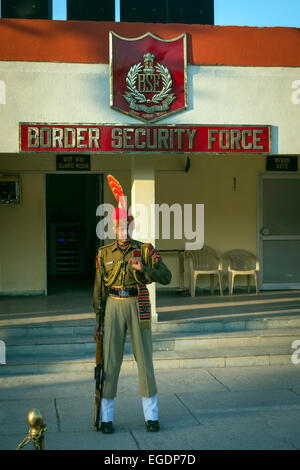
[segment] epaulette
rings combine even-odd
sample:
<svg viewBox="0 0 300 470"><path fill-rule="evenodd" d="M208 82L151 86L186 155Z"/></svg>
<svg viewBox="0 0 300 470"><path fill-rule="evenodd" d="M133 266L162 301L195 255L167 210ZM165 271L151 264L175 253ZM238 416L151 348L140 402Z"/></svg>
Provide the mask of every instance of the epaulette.
<svg viewBox="0 0 300 470"><path fill-rule="evenodd" d="M113 242L112 242L108 244L102 246L98 248L98 254L99 254L105 250L106 249L110 247L116 243L115 241Z"/></svg>
<svg viewBox="0 0 300 470"><path fill-rule="evenodd" d="M153 263L155 263L155 261L160 261L161 259L161 257L157 250L155 249L151 243L143 243L142 246L142 248L144 252L144 261L147 266L152 265L153 268ZM150 259L152 260L150 263Z"/></svg>
<svg viewBox="0 0 300 470"><path fill-rule="evenodd" d="M98 253L97 253L95 261L96 265L96 269L98 269L99 264L98 262L98 258L101 254L102 251L108 247L113 245L116 242L111 242L113 243L110 243L106 245L104 245L98 248Z"/></svg>
<svg viewBox="0 0 300 470"><path fill-rule="evenodd" d="M99 250L101 250L111 246L116 243L116 240L114 240L114 241L108 244L106 244L100 247Z"/></svg>

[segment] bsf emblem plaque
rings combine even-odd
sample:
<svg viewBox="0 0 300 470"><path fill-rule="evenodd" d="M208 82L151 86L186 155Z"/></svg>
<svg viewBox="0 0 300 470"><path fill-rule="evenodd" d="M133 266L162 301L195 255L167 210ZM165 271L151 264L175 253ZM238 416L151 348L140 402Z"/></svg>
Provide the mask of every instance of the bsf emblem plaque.
<svg viewBox="0 0 300 470"><path fill-rule="evenodd" d="M149 33L137 38L124 38L110 31L110 63L111 107L116 110L148 123L154 122L164 118L169 115L182 111L187 107L186 52L186 35L182 34L177 38L169 40L163 40Z"/></svg>

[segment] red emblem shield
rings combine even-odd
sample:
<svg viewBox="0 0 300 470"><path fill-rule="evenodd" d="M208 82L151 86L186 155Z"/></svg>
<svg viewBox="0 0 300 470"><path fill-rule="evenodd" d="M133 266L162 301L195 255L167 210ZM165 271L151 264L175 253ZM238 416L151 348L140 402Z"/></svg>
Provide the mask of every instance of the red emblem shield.
<svg viewBox="0 0 300 470"><path fill-rule="evenodd" d="M164 118L168 115L184 110L187 106L186 73L186 35L184 34L172 40L163 40L149 33L137 38L132 39L120 37L116 33L110 32L110 68L111 90L111 108L146 122L154 122Z"/></svg>

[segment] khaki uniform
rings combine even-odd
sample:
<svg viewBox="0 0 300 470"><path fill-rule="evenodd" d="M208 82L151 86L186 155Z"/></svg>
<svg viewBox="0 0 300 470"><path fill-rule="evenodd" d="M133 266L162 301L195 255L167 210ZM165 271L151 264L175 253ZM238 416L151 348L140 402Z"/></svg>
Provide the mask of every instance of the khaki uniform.
<svg viewBox="0 0 300 470"><path fill-rule="evenodd" d="M120 250L117 242L99 248L96 260L96 274L94 288L93 306L97 322L99 322L99 304L105 310L104 331L104 375L103 398L112 398L116 396L118 379L123 357L125 340L127 331L129 332L133 351L138 368L141 397L150 397L157 393L152 358L152 344L150 310L149 300L147 296L148 292L146 285L155 281L167 285L171 280L171 273L151 244L147 244L131 239L129 246L125 254ZM119 288L131 290L136 287L139 295L122 298L110 294L110 290ZM135 270L129 262L130 257L140 255L144 266L143 272Z"/></svg>

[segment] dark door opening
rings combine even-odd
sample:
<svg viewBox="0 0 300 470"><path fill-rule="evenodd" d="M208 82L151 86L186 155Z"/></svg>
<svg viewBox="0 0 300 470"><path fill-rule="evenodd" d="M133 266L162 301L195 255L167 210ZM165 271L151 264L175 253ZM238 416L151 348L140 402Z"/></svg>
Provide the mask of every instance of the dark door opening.
<svg viewBox="0 0 300 470"><path fill-rule="evenodd" d="M46 178L46 202L47 224L47 286L48 294L60 291L66 291L71 286L83 287L91 284L95 274L95 258L99 244L96 234L96 209L102 201L102 175L70 174L48 174Z"/></svg>

